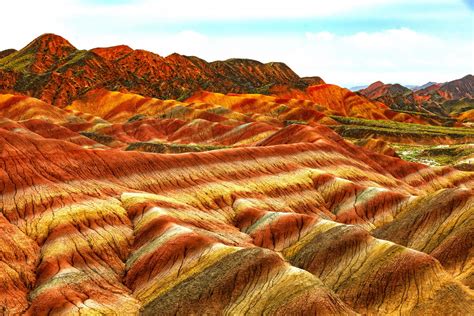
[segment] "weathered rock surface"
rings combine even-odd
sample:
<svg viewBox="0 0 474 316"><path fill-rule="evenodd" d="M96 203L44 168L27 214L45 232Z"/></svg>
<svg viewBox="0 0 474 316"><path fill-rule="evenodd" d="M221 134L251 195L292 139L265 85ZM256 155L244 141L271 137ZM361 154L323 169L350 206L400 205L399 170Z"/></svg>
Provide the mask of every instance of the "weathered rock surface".
<svg viewBox="0 0 474 316"><path fill-rule="evenodd" d="M131 314L213 314L217 313L328 314L433 313L468 314L473 310L472 281L472 227L474 174L447 168L431 168L368 152L344 141L328 129L297 125L281 129L267 146L228 149L208 152L172 155L149 154L108 149L87 149L66 139L42 136L38 128L36 133L18 130L15 124L34 126L34 120L25 122L5 121L0 129L1 242L0 263L5 267L0 273L5 289L1 301L3 313L52 314L106 313ZM311 129L312 138L296 136L304 129Z"/></svg>
<svg viewBox="0 0 474 316"><path fill-rule="evenodd" d="M0 87L12 93L0 95L0 314L5 315L215 315L275 315L381 315L466 315L474 313L474 253L472 245L474 226L474 173L447 167L431 167L398 159L386 142L370 136L374 130L390 136L400 126L409 126L414 137L445 137L452 141L469 141L474 135L468 128L448 128L404 123L427 123L421 116L395 112L384 104L322 81L319 77L299 78L286 65L238 59L212 63L176 54L165 57L123 46L80 51L59 36L44 35L19 51L0 52ZM332 131L351 128L351 121L370 137L357 146ZM209 85L218 91L247 94L193 93ZM182 101L151 98L155 95L180 97ZM41 99L18 95L19 91Z"/></svg>

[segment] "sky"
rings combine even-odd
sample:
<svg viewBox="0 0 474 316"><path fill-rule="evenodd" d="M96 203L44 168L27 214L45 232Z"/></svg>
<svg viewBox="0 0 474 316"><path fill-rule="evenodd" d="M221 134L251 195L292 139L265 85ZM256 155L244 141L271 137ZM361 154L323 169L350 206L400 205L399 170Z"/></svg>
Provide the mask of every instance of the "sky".
<svg viewBox="0 0 474 316"><path fill-rule="evenodd" d="M2 17L0 21L0 50L11 48L20 49L42 33L53 33L63 36L79 49L86 49L124 44L136 49L145 49L164 56L175 52L186 55L195 55L208 61L223 60L234 57L255 59L263 62L280 61L285 63L301 76L321 76L326 82L348 87L369 84L378 80L388 83L419 85L430 81L443 82L459 78L474 73L474 0L240 0L236 1L208 0L193 1L175 0L15 0L2 3Z"/></svg>

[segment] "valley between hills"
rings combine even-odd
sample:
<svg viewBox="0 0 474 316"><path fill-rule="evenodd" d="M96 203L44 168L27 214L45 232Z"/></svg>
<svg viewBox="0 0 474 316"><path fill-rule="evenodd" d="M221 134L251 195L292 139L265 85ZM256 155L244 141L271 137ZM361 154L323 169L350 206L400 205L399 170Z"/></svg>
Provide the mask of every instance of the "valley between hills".
<svg viewBox="0 0 474 316"><path fill-rule="evenodd" d="M174 54L165 57L125 46L80 50L58 35L44 34L20 50L0 51L0 314L7 315L394 315L468 315L474 313L474 77L470 75L444 83L434 83L415 89L377 82L356 92L325 82L321 77L300 77L282 62L265 63L244 59L209 62L193 56Z"/></svg>

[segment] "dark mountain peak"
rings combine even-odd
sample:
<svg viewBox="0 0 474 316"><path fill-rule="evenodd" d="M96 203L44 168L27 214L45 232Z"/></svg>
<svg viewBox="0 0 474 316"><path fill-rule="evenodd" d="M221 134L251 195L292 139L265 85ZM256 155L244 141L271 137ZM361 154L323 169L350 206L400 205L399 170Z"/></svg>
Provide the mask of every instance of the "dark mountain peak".
<svg viewBox="0 0 474 316"><path fill-rule="evenodd" d="M72 44L62 37L54 34L43 34L35 39L26 46L20 50L12 53L1 60L0 67L21 72L29 71L35 73L43 73L47 71L60 60L68 56L77 50Z"/></svg>
<svg viewBox="0 0 474 316"><path fill-rule="evenodd" d="M47 33L39 36L31 42L24 48L20 51L26 51L47 52L53 54L58 54L62 55L67 52L68 54L77 49L72 44L62 37L51 33Z"/></svg>
<svg viewBox="0 0 474 316"><path fill-rule="evenodd" d="M251 59L241 58L231 58L221 62L232 65L242 65L242 66L246 65L253 66L260 66L265 65L259 61Z"/></svg>
<svg viewBox="0 0 474 316"><path fill-rule="evenodd" d="M191 58L187 56L175 52L171 54L165 57L165 58L167 61L176 62L188 62Z"/></svg>
<svg viewBox="0 0 474 316"><path fill-rule="evenodd" d="M1 59L8 56L9 55L18 51L14 49L5 49L7 50L0 51L0 59Z"/></svg>
<svg viewBox="0 0 474 316"><path fill-rule="evenodd" d="M325 84L325 82L321 77L317 76L312 76L308 77L304 77L300 79L310 86L316 85Z"/></svg>
<svg viewBox="0 0 474 316"><path fill-rule="evenodd" d="M280 62L269 62L263 65L265 65L265 66L275 70L276 71L282 72L290 74L293 76L298 77L298 76L286 63Z"/></svg>
<svg viewBox="0 0 474 316"><path fill-rule="evenodd" d="M366 89L371 89L369 90L376 89L385 85L382 81L377 81L369 85Z"/></svg>
<svg viewBox="0 0 474 316"><path fill-rule="evenodd" d="M388 85L388 92L393 95L397 95L401 94L410 93L412 92L412 90L400 84L396 83L394 84Z"/></svg>

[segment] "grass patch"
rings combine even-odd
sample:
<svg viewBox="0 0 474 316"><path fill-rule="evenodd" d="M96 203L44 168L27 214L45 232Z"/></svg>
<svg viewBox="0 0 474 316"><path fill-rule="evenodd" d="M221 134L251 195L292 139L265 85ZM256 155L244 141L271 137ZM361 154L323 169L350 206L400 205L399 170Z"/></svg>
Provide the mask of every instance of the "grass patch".
<svg viewBox="0 0 474 316"><path fill-rule="evenodd" d="M295 125L306 125L308 124L307 121L295 120L285 120L284 123L285 126L293 125L297 124Z"/></svg>
<svg viewBox="0 0 474 316"><path fill-rule="evenodd" d="M94 132L86 132L82 131L84 132L80 132L80 134L89 138L99 143L107 146L115 140L113 136L101 134Z"/></svg>
<svg viewBox="0 0 474 316"><path fill-rule="evenodd" d="M147 118L147 116L142 114L137 114L131 117L127 120L127 123L132 123L138 121L140 121L146 118Z"/></svg>
<svg viewBox="0 0 474 316"><path fill-rule="evenodd" d="M67 69L73 66L77 65L81 66L85 65L85 62L86 58L92 54L86 50L77 50L65 58L60 61L61 63L62 61L61 67L60 67L56 70L61 73L65 72Z"/></svg>
<svg viewBox="0 0 474 316"><path fill-rule="evenodd" d="M386 136L400 138L407 138L417 140L441 137L445 137L462 142L466 142L474 140L474 129L469 128L457 127L437 126L417 124L405 123L387 120L371 120L358 118L334 116L329 116L342 125L328 126L344 137L357 138L363 138L373 136Z"/></svg>
<svg viewBox="0 0 474 316"><path fill-rule="evenodd" d="M7 56L1 59L0 60L0 68L11 70L18 72L24 72L29 70L29 68L35 59L35 53L22 53L20 50Z"/></svg>
<svg viewBox="0 0 474 316"><path fill-rule="evenodd" d="M133 150L138 151L158 153L175 153L198 152L209 151L214 150L230 148L231 147L225 146L202 145L198 144L174 144L155 142L136 142L138 143L133 143L127 146L126 151L131 151Z"/></svg>
<svg viewBox="0 0 474 316"><path fill-rule="evenodd" d="M436 145L438 146L421 145L391 144L391 146L402 159L413 162L417 162L435 166L440 166L451 165L461 159L470 155L474 154L474 144L460 145Z"/></svg>

